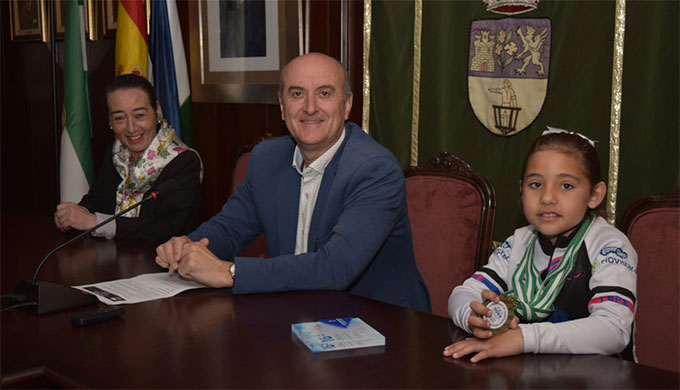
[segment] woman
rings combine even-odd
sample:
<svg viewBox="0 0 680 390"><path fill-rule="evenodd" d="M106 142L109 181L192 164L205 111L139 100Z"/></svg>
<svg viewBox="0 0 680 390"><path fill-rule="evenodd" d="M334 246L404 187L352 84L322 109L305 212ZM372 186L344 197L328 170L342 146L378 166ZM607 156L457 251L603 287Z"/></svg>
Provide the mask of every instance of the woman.
<svg viewBox="0 0 680 390"><path fill-rule="evenodd" d="M130 73L114 79L105 92L110 126L116 138L112 148L108 150L94 185L78 204L71 202L63 202L58 205L55 214L55 225L63 231L71 229L87 230L114 214L134 205L161 184L171 179L176 181L177 189L166 193L159 194L157 199L145 203L93 232L94 236L110 238L133 238L159 244L176 235L184 235L198 227L200 207L200 184L202 177L202 167L200 156L176 137L174 128L162 119L162 112L153 87L145 78Z"/></svg>

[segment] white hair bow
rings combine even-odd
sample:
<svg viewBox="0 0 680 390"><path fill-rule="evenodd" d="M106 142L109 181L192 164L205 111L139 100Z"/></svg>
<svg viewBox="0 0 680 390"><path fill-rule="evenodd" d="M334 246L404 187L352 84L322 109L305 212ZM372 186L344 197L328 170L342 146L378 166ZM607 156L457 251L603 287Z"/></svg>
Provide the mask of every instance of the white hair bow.
<svg viewBox="0 0 680 390"><path fill-rule="evenodd" d="M569 131L568 130L547 126L547 130L542 131L542 135L550 134L555 133L565 133L579 136L587 141L591 144L591 146L595 147L595 140L592 140L581 133Z"/></svg>

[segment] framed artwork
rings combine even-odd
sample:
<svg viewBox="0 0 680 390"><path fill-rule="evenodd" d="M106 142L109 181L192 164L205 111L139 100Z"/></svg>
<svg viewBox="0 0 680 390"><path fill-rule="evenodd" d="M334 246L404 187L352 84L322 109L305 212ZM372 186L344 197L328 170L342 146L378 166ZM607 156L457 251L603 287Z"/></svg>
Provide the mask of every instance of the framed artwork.
<svg viewBox="0 0 680 390"><path fill-rule="evenodd" d="M83 3L84 18L85 24L85 31L89 40L98 40L97 31L97 27L96 6L98 2L93 0L84 0ZM66 0L53 0L49 3L55 8L55 31L56 39L59 40L63 39L65 31L65 23L66 19L65 15L66 9Z"/></svg>
<svg viewBox="0 0 680 390"><path fill-rule="evenodd" d="M65 23L66 19L65 15L66 11L66 1L62 0L53 0L51 3L52 6L55 7L55 33L57 39L63 39L65 31Z"/></svg>
<svg viewBox="0 0 680 390"><path fill-rule="evenodd" d="M297 2L281 0L225 0L213 1L199 0L190 5L190 19L192 91L192 101L204 102L278 104L277 95L280 71L287 62L298 55Z"/></svg>
<svg viewBox="0 0 680 390"><path fill-rule="evenodd" d="M10 15L11 39L17 41L34 41L47 40L47 31L45 23L46 17L46 5L45 0L10 0Z"/></svg>
<svg viewBox="0 0 680 390"><path fill-rule="evenodd" d="M103 33L105 37L115 37L117 25L118 0L102 0L102 19Z"/></svg>
<svg viewBox="0 0 680 390"><path fill-rule="evenodd" d="M98 39L98 21L96 9L100 2L93 0L85 0L84 3L85 25L86 34L90 40L94 41Z"/></svg>

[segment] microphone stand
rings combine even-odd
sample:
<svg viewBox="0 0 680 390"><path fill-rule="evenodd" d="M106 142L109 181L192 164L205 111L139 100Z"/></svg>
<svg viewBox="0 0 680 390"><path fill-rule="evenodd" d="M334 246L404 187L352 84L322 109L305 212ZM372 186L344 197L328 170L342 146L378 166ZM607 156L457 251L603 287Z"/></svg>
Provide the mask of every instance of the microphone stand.
<svg viewBox="0 0 680 390"><path fill-rule="evenodd" d="M87 230L82 232L75 237L55 248L46 255L39 264L35 271L31 281L21 280L15 290L14 300L21 304L21 309L37 316L53 312L60 311L83 306L96 304L98 300L96 296L86 292L57 284L37 281L37 277L40 270L50 256L59 250L69 245L102 226L134 209L149 200L156 199L157 193L152 191L151 195L132 206L114 215L102 222Z"/></svg>

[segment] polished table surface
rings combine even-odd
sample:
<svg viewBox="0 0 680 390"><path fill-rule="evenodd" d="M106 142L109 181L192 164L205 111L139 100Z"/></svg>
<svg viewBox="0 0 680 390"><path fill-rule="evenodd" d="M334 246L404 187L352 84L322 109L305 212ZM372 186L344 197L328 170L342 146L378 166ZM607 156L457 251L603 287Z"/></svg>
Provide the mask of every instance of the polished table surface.
<svg viewBox="0 0 680 390"><path fill-rule="evenodd" d="M93 308L82 308L36 317L14 308L1 313L1 387L170 388L619 388L679 388L679 374L604 356L522 355L473 364L466 360L457 361L440 355L444 345L466 336L447 319L339 292L322 291L243 295L232 295L230 289L201 289L184 292L175 297L124 306L126 311L122 317L83 327L74 327L70 315ZM88 237L55 254L40 272L39 280L70 285L84 284L163 271L153 262L154 248L134 241L108 241ZM11 293L19 279L29 279L45 253L76 234L58 232L48 216L25 212L2 211L1 259L2 294ZM292 323L347 316L359 317L386 336L386 346L333 352L312 353L290 333Z"/></svg>

